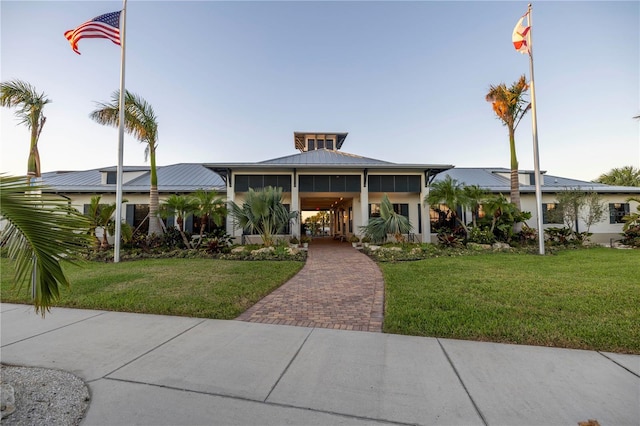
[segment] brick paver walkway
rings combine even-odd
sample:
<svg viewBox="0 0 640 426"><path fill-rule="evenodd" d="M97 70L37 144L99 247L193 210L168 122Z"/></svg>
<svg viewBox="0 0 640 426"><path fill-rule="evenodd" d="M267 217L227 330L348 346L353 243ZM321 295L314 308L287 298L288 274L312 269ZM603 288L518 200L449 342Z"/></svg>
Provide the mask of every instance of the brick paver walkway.
<svg viewBox="0 0 640 426"><path fill-rule="evenodd" d="M306 264L294 277L235 319L244 321L310 327L382 332L384 296L384 284L381 271L372 260L346 242L338 242L328 238L316 238L310 243Z"/></svg>

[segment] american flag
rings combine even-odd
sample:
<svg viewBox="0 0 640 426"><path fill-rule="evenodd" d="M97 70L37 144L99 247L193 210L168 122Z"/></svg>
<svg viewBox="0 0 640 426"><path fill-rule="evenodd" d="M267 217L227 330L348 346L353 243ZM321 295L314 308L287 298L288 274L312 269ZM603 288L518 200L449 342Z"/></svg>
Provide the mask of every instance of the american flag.
<svg viewBox="0 0 640 426"><path fill-rule="evenodd" d="M110 40L115 44L120 45L120 17L121 11L117 11L98 16L80 25L75 29L66 31L64 35L66 39L70 42L72 48L76 53L80 54L77 44L80 39L87 38L105 38Z"/></svg>

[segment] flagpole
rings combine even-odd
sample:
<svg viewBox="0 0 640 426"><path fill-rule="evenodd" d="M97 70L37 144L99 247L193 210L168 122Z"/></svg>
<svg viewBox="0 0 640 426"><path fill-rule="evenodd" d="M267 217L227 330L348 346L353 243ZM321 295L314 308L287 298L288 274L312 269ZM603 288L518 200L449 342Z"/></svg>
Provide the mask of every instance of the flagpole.
<svg viewBox="0 0 640 426"><path fill-rule="evenodd" d="M538 134L537 133L537 120L535 94L534 74L532 44L532 21L531 17L532 5L528 4L528 25L529 29L528 36L528 44L530 63L530 79L532 123L534 158L535 190L539 248L539 254L544 256L545 252L543 226L543 219L541 189L541 179L539 161Z"/></svg>
<svg viewBox="0 0 640 426"><path fill-rule="evenodd" d="M123 165L123 148L124 136L125 110L124 106L125 102L125 52L126 44L125 40L126 22L126 0L123 0L123 8L121 16L120 41L121 47L121 70L120 81L119 104L119 123L118 146L117 184L116 195L116 215L114 250L114 263L118 263L120 259L121 225L122 215L122 197Z"/></svg>

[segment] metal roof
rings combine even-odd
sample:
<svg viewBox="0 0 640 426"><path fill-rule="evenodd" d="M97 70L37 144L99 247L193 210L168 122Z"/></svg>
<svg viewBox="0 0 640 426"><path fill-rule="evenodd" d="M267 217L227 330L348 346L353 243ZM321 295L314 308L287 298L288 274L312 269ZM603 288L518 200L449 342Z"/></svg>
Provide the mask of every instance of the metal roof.
<svg viewBox="0 0 640 426"><path fill-rule="evenodd" d="M442 172L437 175L434 181L439 181L448 176L466 185L477 185L492 192L501 192L508 193L510 190L510 178L502 174L510 174L510 169L502 168L453 168ZM543 182L541 186L541 192L552 193L569 189L578 189L584 191L592 191L600 193L640 193L640 187L633 187L615 186L550 175L546 175L546 172L542 171L543 177ZM520 184L520 193L535 193L535 185L532 181L532 184ZM526 170L520 170L519 173L533 175L534 171Z"/></svg>
<svg viewBox="0 0 640 426"><path fill-rule="evenodd" d="M401 172L421 170L432 176L437 173L434 180L439 181L449 176L466 185L476 185L495 193L508 193L510 189L509 168L454 168L450 165L398 164L330 150L316 150L256 163L201 164L185 163L157 167L159 193L192 192L198 189L213 189L220 192L226 191L225 179L230 170L245 170L254 172L289 169L307 170L320 169L367 169L370 171ZM83 171L62 171L42 173L42 183L50 188L50 192L65 193L116 193L116 184L102 184L102 174L106 172L116 172L115 166ZM554 193L568 189L576 189L606 193L640 194L640 187L614 186L549 175L542 172L544 176L541 192ZM123 171L143 174L123 184L123 193L135 193L148 192L150 185L150 173L148 167L125 166ZM535 193L535 183L520 184L520 193ZM522 170L519 172L533 175L532 171Z"/></svg>
<svg viewBox="0 0 640 426"><path fill-rule="evenodd" d="M158 192L190 192L200 189L213 189L221 191L225 190L225 183L218 174L200 164L181 163L173 165L157 167L158 181ZM81 192L86 193L105 193L116 192L116 184L102 184L102 173L117 171L116 166L82 171L47 172L42 174L42 183L49 188L50 192L73 193ZM144 174L123 184L123 193L142 192L148 192L150 185L150 174L149 167L134 167L124 166L122 172L143 172Z"/></svg>
<svg viewBox="0 0 640 426"><path fill-rule="evenodd" d="M394 164L386 161L378 160L338 151L323 149L319 149L268 160L257 163L258 164L298 165L359 165L357 166L368 165Z"/></svg>

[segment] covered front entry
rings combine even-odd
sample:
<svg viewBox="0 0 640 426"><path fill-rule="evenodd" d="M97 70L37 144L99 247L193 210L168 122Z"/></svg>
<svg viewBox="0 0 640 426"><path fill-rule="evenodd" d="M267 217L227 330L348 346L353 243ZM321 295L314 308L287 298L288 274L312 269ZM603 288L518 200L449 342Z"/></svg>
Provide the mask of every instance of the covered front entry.
<svg viewBox="0 0 640 426"><path fill-rule="evenodd" d="M307 193L300 196L300 231L301 235L305 233L310 236L320 236L341 237L346 238L352 233L354 233L354 199L357 203L357 198L354 194L344 193L327 193L320 196Z"/></svg>
<svg viewBox="0 0 640 426"><path fill-rule="evenodd" d="M303 212L316 211L323 211L328 212L329 224L321 234L327 234L334 237L341 236L345 238L353 233L358 233L354 223L363 224L361 211L362 185L363 178L361 173L347 173L338 174L298 174L298 183L299 211Z"/></svg>

